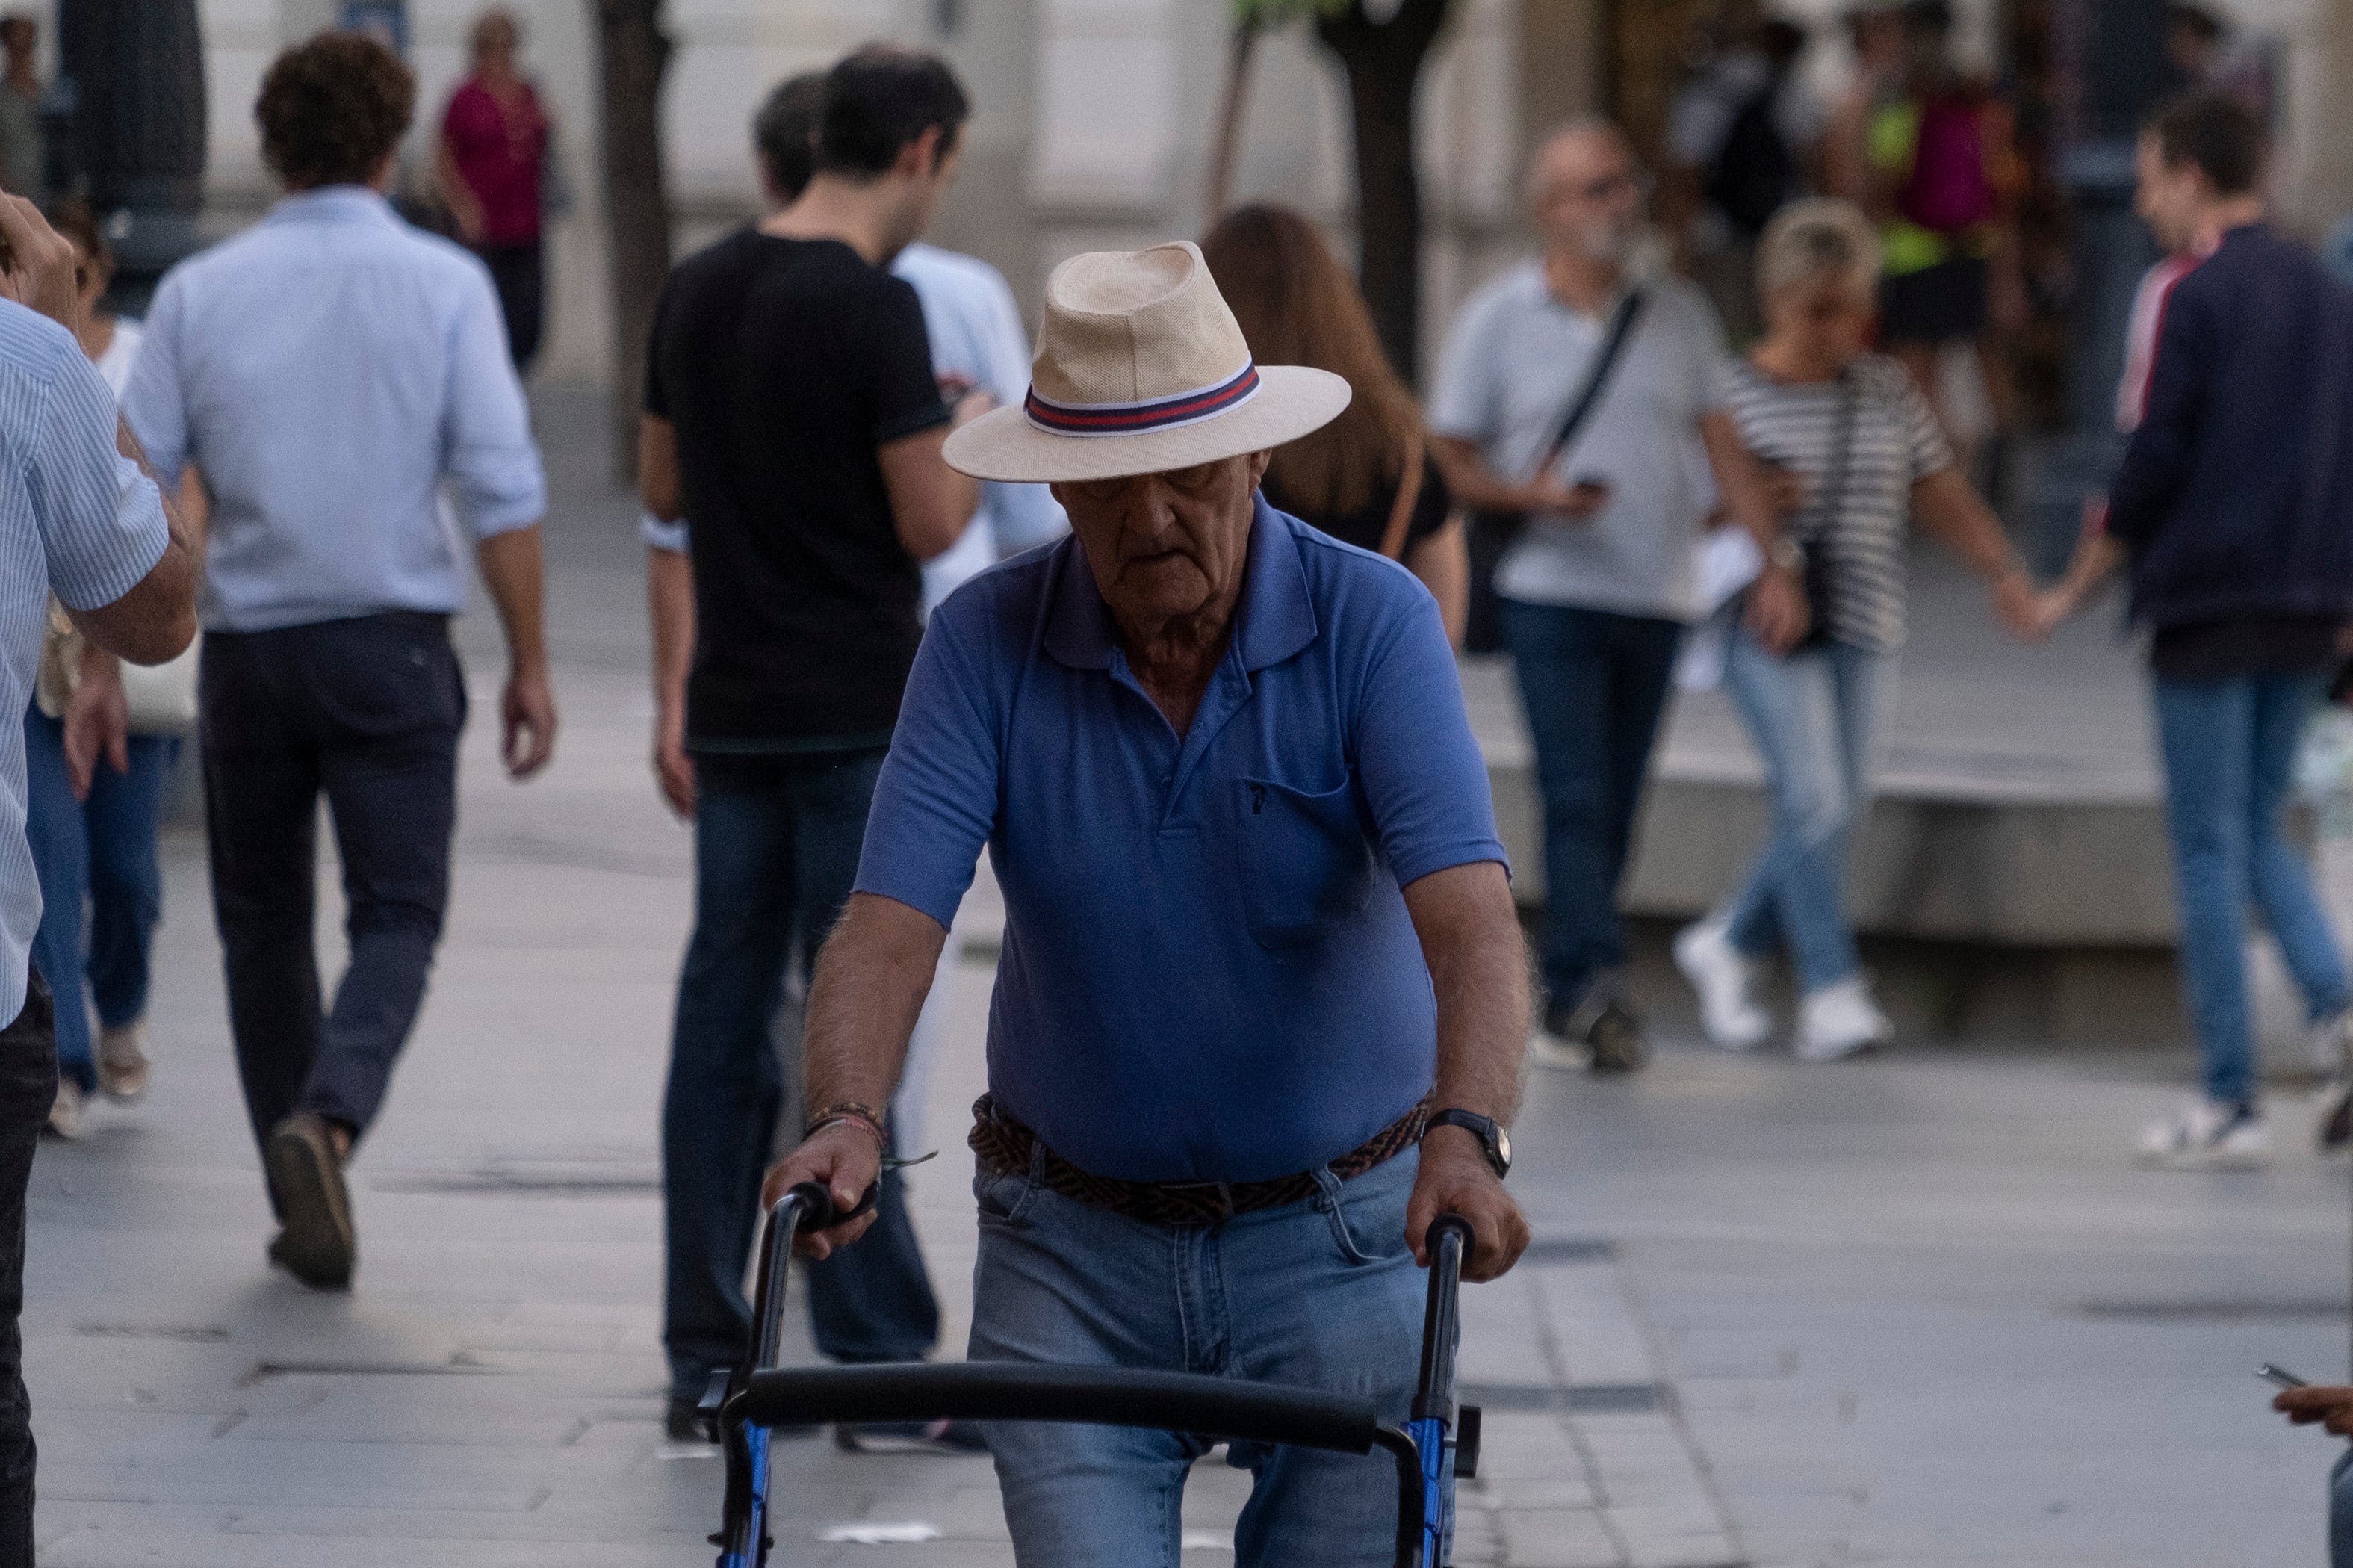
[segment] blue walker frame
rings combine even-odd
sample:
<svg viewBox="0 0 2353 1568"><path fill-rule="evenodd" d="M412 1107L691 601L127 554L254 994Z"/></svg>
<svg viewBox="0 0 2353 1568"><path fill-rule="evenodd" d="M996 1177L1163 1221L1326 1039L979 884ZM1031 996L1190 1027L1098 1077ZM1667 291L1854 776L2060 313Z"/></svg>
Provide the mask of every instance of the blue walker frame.
<svg viewBox="0 0 2353 1568"><path fill-rule="evenodd" d="M838 1222L830 1194L811 1183L785 1193L765 1216L758 1260L754 1346L744 1365L714 1377L702 1408L717 1424L726 1464L726 1490L716 1568L765 1568L774 1542L766 1530L772 1426L937 1420L1046 1420L1177 1430L1222 1439L1291 1444L1366 1456L1379 1448L1394 1461L1399 1490L1396 1568L1441 1568L1452 1540L1453 1480L1475 1476L1480 1434L1479 1408L1458 1405L1455 1384L1460 1271L1472 1230L1459 1215L1440 1215L1428 1232L1430 1274L1419 1378L1409 1421L1387 1424L1370 1399L1191 1373L1010 1363L913 1363L784 1369L777 1365L789 1260L797 1232L825 1230ZM850 1215L871 1204L871 1192Z"/></svg>

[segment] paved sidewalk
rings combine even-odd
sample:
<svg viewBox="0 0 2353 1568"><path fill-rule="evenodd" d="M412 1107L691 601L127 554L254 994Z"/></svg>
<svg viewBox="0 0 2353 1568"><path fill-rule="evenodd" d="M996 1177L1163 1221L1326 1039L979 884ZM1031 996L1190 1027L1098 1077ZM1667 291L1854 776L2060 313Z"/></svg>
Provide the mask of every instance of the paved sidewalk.
<svg viewBox="0 0 2353 1568"><path fill-rule="evenodd" d="M1622 1084L1546 1075L1531 1085L1514 1179L1541 1239L1521 1271L1467 1295L1463 1374L1490 1409L1485 1467L1464 1492L1461 1563L1712 1568L1729 1563L2270 1568L2321 1562L2322 1482L2336 1445L2276 1425L2249 1369L2264 1358L2326 1378L2345 1368L2348 1170L2301 1153L2293 1124L2271 1173L2212 1178L2144 1175L2122 1157L2132 1126L2168 1103L2187 1065L2179 1052L1900 1051L1883 1060L1813 1068L1673 1043L1653 1072ZM42 1451L41 1561L76 1566L588 1568L709 1563L719 1467L661 1438L656 1122L670 997L691 897L687 836L662 816L646 776L642 614L630 511L604 489L576 409L555 398L554 631L566 727L554 774L517 790L494 767L495 636L477 620L463 630L474 686L454 919L424 1023L353 1178L364 1251L353 1296L311 1296L263 1265L267 1212L231 1068L198 840L171 839L151 1103L97 1111L82 1144L45 1147L34 1176L26 1357ZM1010 1563L986 1461L845 1456L813 1441L780 1448L777 1563L958 1568ZM930 1099L942 1159L917 1173L918 1220L960 1344L973 1231L959 1128L978 1078L987 959L955 973L956 1024ZM1205 1463L1189 1492L1187 1564L1224 1562L1243 1478ZM934 1538L872 1545L823 1536L920 1524ZM332 866L322 868L322 956L334 963Z"/></svg>

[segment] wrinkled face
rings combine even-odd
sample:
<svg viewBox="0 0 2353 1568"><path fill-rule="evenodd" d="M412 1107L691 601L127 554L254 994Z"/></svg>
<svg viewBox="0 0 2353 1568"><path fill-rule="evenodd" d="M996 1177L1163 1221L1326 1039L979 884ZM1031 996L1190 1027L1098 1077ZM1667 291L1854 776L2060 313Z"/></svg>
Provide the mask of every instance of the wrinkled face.
<svg viewBox="0 0 2353 1568"><path fill-rule="evenodd" d="M1611 264L1625 261L1641 228L1644 196L1641 173L1628 146L1613 130L1597 126L1568 131L1556 137L1540 153L1531 175L1531 196L1537 226L1548 246L1572 249L1598 263Z"/></svg>
<svg viewBox="0 0 2353 1568"><path fill-rule="evenodd" d="M1113 479L1054 484L1050 489L1069 517L1103 599L1121 624L1151 626L1199 613L1236 589L1243 573L1252 515L1252 496L1271 455L1262 451L1163 473Z"/></svg>
<svg viewBox="0 0 2353 1568"><path fill-rule="evenodd" d="M2198 214L2207 194L2207 182L2195 163L2187 161L2176 167L2166 163L2158 138L2153 133L2143 135L2137 147L2135 207L2164 250L2177 252L2187 248L2195 235Z"/></svg>
<svg viewBox="0 0 2353 1568"><path fill-rule="evenodd" d="M1853 278L1833 273L1821 276L1786 288L1764 300L1770 336L1788 345L1809 362L1843 367L1869 345L1876 321L1877 304L1873 289Z"/></svg>

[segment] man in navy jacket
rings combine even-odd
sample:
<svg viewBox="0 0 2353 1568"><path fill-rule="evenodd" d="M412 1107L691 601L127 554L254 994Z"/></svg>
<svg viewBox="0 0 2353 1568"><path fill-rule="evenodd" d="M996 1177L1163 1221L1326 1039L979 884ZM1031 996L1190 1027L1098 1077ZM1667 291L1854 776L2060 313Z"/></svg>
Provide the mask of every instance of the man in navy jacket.
<svg viewBox="0 0 2353 1568"><path fill-rule="evenodd" d="M2203 1064L2202 1095L2142 1134L2139 1152L2151 1164L2209 1167L2260 1164L2269 1154L2249 1019L2243 940L2250 904L2261 912L2308 1005L2316 1053L2332 1073L2343 1069L2353 986L2303 861L2280 831L2281 811L2304 720L2324 694L2353 605L2353 300L2306 249L2263 226L2263 132L2253 115L2226 96L2200 92L2162 110L2141 138L2137 209L2169 252L2205 258L2172 289L2158 332L2144 415L2111 491L2108 531L2128 558L2133 617L2153 629L2150 658L2181 913L2181 961Z"/></svg>

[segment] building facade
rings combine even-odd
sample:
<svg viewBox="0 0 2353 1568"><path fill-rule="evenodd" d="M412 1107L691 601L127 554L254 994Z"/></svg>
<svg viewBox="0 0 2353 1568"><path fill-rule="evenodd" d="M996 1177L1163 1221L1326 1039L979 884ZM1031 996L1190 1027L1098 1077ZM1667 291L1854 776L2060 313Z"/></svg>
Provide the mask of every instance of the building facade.
<svg viewBox="0 0 2353 1568"><path fill-rule="evenodd" d="M676 45L663 115L681 253L750 216L757 206L746 126L768 87L874 37L934 48L955 63L976 105L962 175L935 237L995 261L1029 302L1054 262L1077 251L1198 234L1206 166L1227 48L1226 0L669 0L668 25ZM1424 331L1435 334L1455 301L1525 245L1519 219L1518 174L1529 142L1567 114L1617 102L1639 121L1655 119L1694 19L1715 0L1456 0L1453 19L1424 74L1419 160L1427 219ZM508 0L526 28L525 60L558 124L560 150L578 201L551 229L551 322L543 374L603 379L611 362L597 138L595 6L590 0ZM1348 245L1351 150L1341 73L1303 26L1271 35L1257 51L1235 195L1282 200L1311 212ZM2282 40L2289 115L2281 178L2295 219L2315 229L2353 205L2353 144L2327 129L2323 106L2353 93L2353 8L2341 0L2228 0L2242 28ZM258 214L271 197L249 111L261 74L278 49L342 19L343 0L201 0L208 76L212 223L229 228ZM409 53L423 89L411 164L423 169L448 92L462 74L476 0L406 0ZM1831 0L1789 0L1783 9L1818 26L1810 68L1827 84L1845 67ZM2000 0L1962 0L1964 42L1991 62Z"/></svg>

